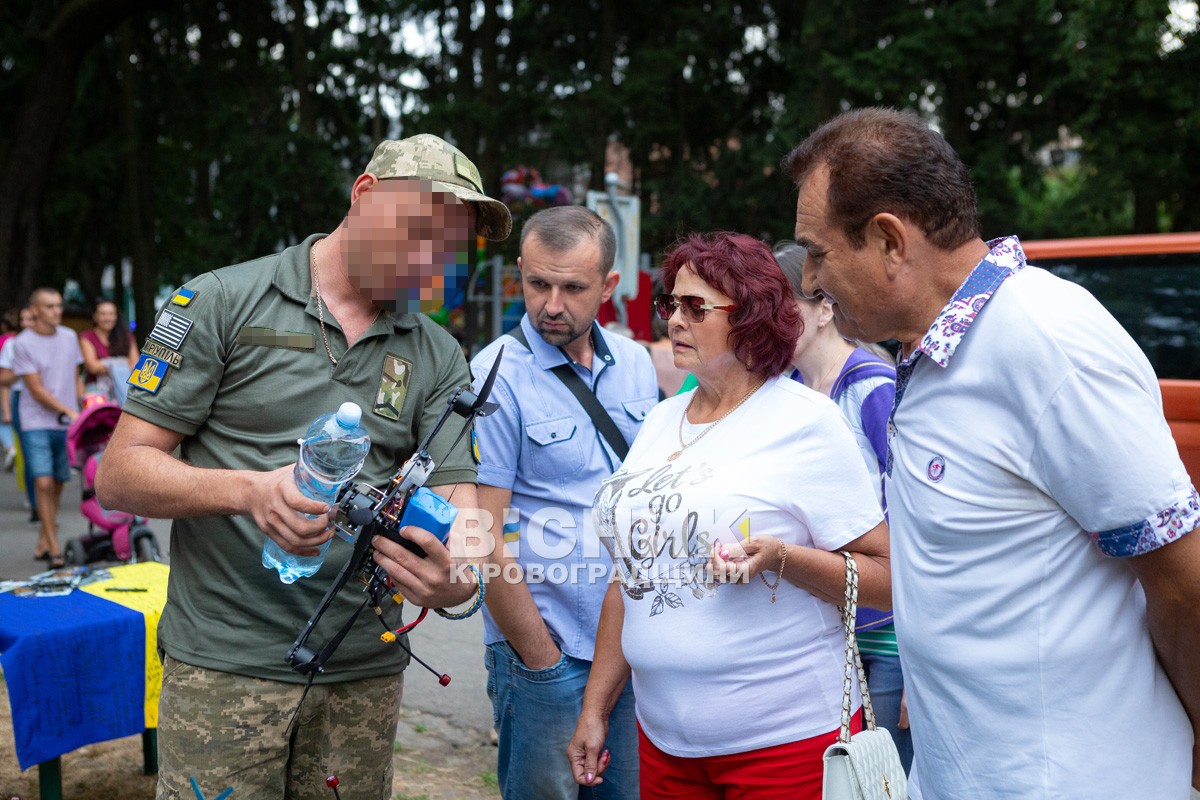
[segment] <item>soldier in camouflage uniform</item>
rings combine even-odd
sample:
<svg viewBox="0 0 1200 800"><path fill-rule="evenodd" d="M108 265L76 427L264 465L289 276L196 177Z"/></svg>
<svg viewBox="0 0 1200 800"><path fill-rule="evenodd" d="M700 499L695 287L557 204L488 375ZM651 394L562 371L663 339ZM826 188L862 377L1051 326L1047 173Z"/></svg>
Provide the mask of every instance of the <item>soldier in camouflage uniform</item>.
<svg viewBox="0 0 1200 800"><path fill-rule="evenodd" d="M362 614L301 704L305 679L285 662L289 647L350 552L336 543L316 576L286 586L259 562L264 535L294 553L310 555L330 537L325 504L302 496L292 479L298 437L311 419L350 400L360 404L373 445L359 479L381 487L416 447L456 388L470 385L468 367L454 338L418 311L439 305L452 271L464 262L473 232L503 240L512 228L507 208L483 194L478 172L463 154L434 135L381 143L366 170L353 184L349 214L329 236L314 235L277 254L202 275L177 291L160 314L133 377L126 411L106 451L96 487L105 506L172 520L171 577L158 640L164 659L159 735L159 798L192 798L191 777L210 796L232 786L236 800L328 797L323 777L336 771L349 798L390 798L392 749L407 658L401 648L380 642L378 622ZM479 586L459 580L451 554L426 531L407 527L406 534L430 554L424 561L386 539L376 539L376 558L411 603L439 609L472 599ZM439 468L426 484L462 508L476 507L476 469L466 441L450 447L460 429L449 423L430 448ZM337 599L314 638L324 643L361 602L359 593L346 591Z"/></svg>

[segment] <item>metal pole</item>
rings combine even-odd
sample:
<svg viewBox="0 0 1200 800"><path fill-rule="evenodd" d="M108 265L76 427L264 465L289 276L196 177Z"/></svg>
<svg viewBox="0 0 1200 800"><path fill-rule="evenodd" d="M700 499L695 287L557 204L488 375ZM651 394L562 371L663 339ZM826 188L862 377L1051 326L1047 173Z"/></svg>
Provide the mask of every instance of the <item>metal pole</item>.
<svg viewBox="0 0 1200 800"><path fill-rule="evenodd" d="M496 255L490 261L489 265L492 275L492 334L491 341L495 341L503 332L503 317L504 309L503 286L503 259L500 255Z"/></svg>
<svg viewBox="0 0 1200 800"><path fill-rule="evenodd" d="M617 243L616 260L616 267L623 276L624 257L623 252L625 243L624 222L618 207L616 192L620 178L616 172L610 172L605 175L606 190L616 225L614 225ZM620 324L628 329L628 314L625 304L625 298L618 289L611 298Z"/></svg>

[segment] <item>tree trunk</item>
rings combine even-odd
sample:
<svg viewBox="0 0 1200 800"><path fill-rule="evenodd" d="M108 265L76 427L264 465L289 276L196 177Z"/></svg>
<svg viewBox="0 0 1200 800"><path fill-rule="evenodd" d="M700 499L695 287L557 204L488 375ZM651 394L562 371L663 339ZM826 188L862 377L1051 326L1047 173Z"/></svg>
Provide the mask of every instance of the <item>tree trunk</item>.
<svg viewBox="0 0 1200 800"><path fill-rule="evenodd" d="M24 96L11 123L9 145L0 164L0 233L0 297L21 296L39 282L42 243L39 231L43 199L64 125L72 110L79 67L86 52L119 23L136 11L158 5L163 0L74 0L63 7L48 28L36 35L41 51L24 88Z"/></svg>
<svg viewBox="0 0 1200 800"><path fill-rule="evenodd" d="M137 70L130 57L134 52L132 27L127 20L120 27L121 52L126 56L121 61L120 73L122 81L122 123L126 145L126 201L129 249L132 266L132 284L137 340L142 344L152 325L155 311L154 303L158 282L158 269L153 253L153 245L148 232L153 226L148 223L145 216L147 205L144 195L143 158L136 114ZM123 279L119 257L115 266L117 284Z"/></svg>

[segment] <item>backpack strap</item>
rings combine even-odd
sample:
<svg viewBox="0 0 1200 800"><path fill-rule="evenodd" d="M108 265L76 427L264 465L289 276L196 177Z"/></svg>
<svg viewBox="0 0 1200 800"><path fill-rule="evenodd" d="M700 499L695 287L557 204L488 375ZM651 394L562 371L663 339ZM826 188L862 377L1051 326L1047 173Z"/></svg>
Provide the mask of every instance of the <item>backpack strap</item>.
<svg viewBox="0 0 1200 800"><path fill-rule="evenodd" d="M849 386L859 381L874 377L887 377L895 381L896 373L895 368L883 362L872 359L858 363L843 372L836 381L831 391L831 397L836 398L842 394Z"/></svg>

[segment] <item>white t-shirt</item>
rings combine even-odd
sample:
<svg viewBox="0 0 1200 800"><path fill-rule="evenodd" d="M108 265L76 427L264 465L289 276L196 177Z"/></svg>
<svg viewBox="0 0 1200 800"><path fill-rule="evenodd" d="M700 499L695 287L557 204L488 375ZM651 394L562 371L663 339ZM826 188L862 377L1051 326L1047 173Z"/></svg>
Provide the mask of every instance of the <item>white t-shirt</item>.
<svg viewBox="0 0 1200 800"><path fill-rule="evenodd" d="M63 404L74 409L78 405L77 389L78 366L83 362L77 334L69 327L58 325L53 334L43 335L30 328L14 337L13 372L19 376L37 374L44 388ZM66 430L68 426L59 421L59 414L38 402L29 391L22 391L20 397L20 419L22 430L28 431L44 429L55 430Z"/></svg>
<svg viewBox="0 0 1200 800"><path fill-rule="evenodd" d="M862 406L871 393L881 386L894 382L890 377L878 376L853 383L834 400L842 412L845 420L853 435L865 465L877 490L877 495L882 501L882 483L879 464L880 460L863 425ZM878 421L882 428L883 419Z"/></svg>
<svg viewBox="0 0 1200 800"><path fill-rule="evenodd" d="M12 370L14 362L15 336L8 339L0 350L0 368ZM21 392L24 388L24 382L22 378L17 377L9 390Z"/></svg>
<svg viewBox="0 0 1200 800"><path fill-rule="evenodd" d="M833 551L873 529L884 518L851 434L833 401L785 377L770 380L747 401L672 462L667 457L680 449L679 423L693 392L665 400L650 412L620 471L602 485L595 504L597 529L614 556L615 572L624 585L623 653L631 667L639 721L648 738L664 752L683 757L722 755L802 740L834 730L840 723L845 640L836 607L783 580L772 605L770 590L759 579L707 588L704 571L712 543L763 534L786 542ZM683 439L691 443L708 425L684 424Z"/></svg>
<svg viewBox="0 0 1200 800"><path fill-rule="evenodd" d="M1004 280L974 318L944 367L922 354L907 384L900 378L886 490L891 528L893 595L916 757L910 790L914 798L1147 798L1185 800L1189 797L1193 730L1152 649L1142 589L1121 557L1161 546L1200 523L1200 509L1165 422L1154 372L1132 340L1087 291L1038 269L1026 267Z"/></svg>

